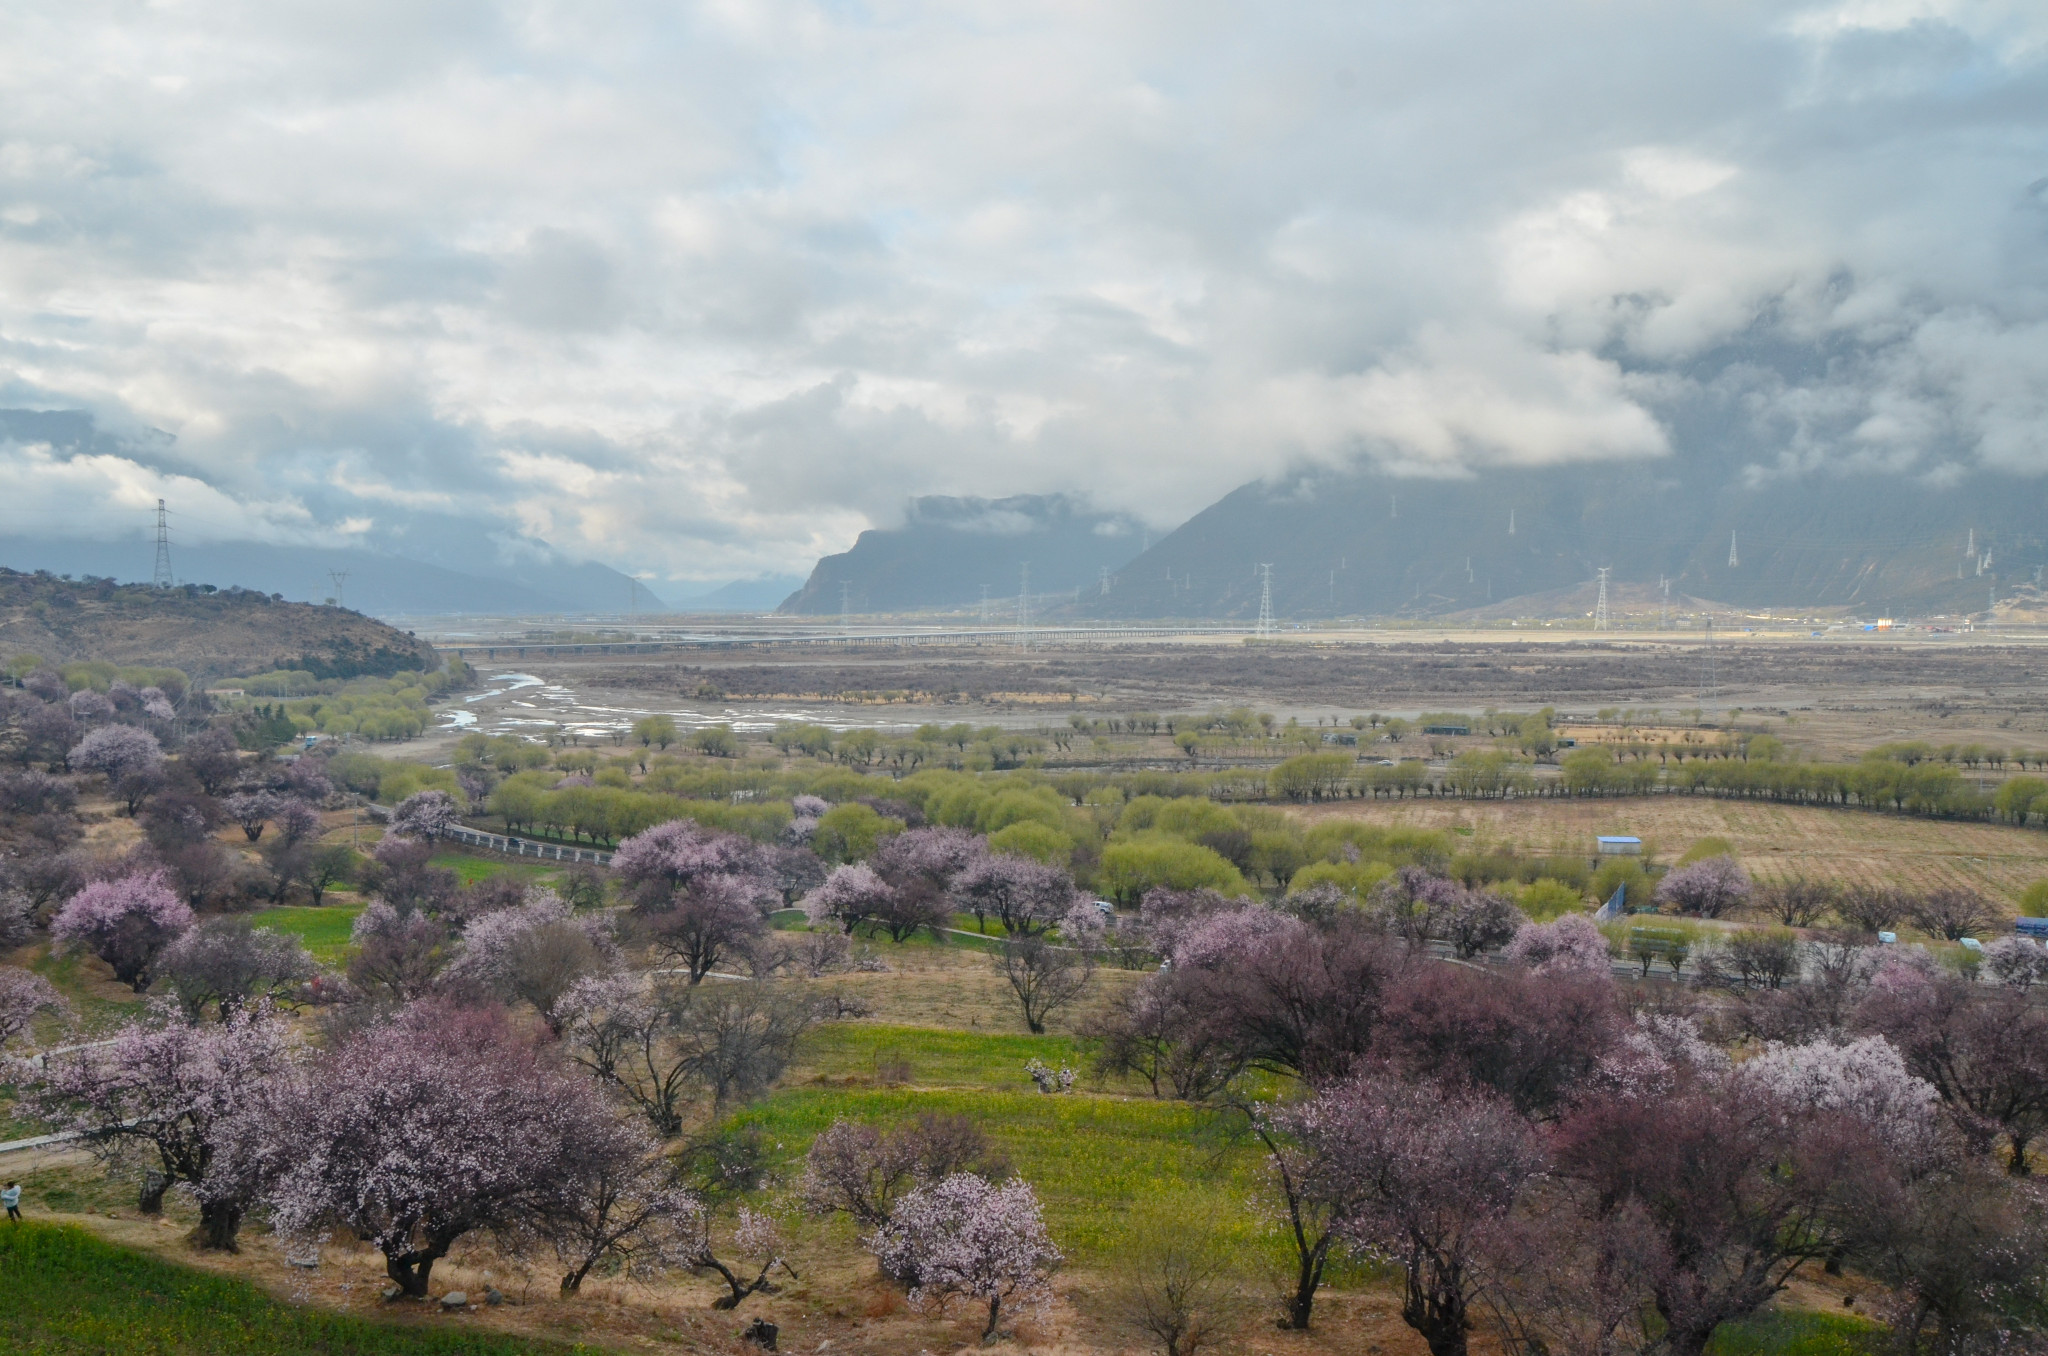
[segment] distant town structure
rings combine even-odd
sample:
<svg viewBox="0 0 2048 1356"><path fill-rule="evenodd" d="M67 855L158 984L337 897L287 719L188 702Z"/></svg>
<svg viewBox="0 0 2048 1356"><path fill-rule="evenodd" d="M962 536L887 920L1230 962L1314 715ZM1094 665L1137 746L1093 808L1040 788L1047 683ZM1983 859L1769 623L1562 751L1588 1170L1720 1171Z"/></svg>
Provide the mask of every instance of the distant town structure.
<svg viewBox="0 0 2048 1356"><path fill-rule="evenodd" d="M1423 735L1460 736L1470 736L1470 726L1461 724L1435 724L1423 727Z"/></svg>
<svg viewBox="0 0 2048 1356"><path fill-rule="evenodd" d="M1642 851L1641 839L1637 836L1617 835L1601 835L1596 838L1597 854L1604 856L1640 855Z"/></svg>

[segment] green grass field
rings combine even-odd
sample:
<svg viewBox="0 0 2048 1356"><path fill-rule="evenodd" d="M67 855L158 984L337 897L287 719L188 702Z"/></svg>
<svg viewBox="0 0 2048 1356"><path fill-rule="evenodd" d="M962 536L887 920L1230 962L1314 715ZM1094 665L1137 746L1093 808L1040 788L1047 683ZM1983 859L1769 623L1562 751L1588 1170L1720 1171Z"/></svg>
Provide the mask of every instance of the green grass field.
<svg viewBox="0 0 2048 1356"><path fill-rule="evenodd" d="M101 1241L75 1227L27 1223L0 1227L0 1349L23 1356L77 1356L81 1353L118 1353L127 1356L512 1356L516 1353L594 1352L599 1349L431 1328L385 1324L283 1304L246 1283L182 1267Z"/></svg>
<svg viewBox="0 0 2048 1356"><path fill-rule="evenodd" d="M800 1055L804 1072L830 1078L873 1077L884 1064L899 1061L908 1064L908 1083L928 1088L977 1088L1010 1092L1034 1090L1023 1066L1034 1058L1053 1066L1068 1064L1085 1077L1089 1066L1076 1041L1069 1037L992 1034L930 1028L862 1023L833 1023L816 1028L807 1035Z"/></svg>
<svg viewBox="0 0 2048 1356"><path fill-rule="evenodd" d="M45 978L65 996L85 1029L92 1030L135 1016L147 1001L142 995L132 995L117 986L111 986L121 994L118 998L103 996L108 990L104 988L97 991L86 982L87 967L98 967L99 963L79 951L42 950L29 965L31 969Z"/></svg>
<svg viewBox="0 0 2048 1356"><path fill-rule="evenodd" d="M735 1119L759 1125L792 1170L813 1137L841 1116L887 1126L926 1112L968 1115L978 1121L1020 1174L1037 1188L1055 1241L1075 1265L1098 1266L1110 1261L1127 1235L1127 1221L1134 1209L1162 1197L1207 1199L1222 1207L1223 1235L1235 1249L1278 1258L1278 1239L1243 1204L1263 1193L1263 1159L1234 1136L1231 1115L1170 1102L1083 1094L1044 1095L1028 1089L1020 1091L909 1088L844 1090L812 1087L783 1090Z"/></svg>
<svg viewBox="0 0 2048 1356"><path fill-rule="evenodd" d="M525 877L534 883L549 884L558 876L562 868L557 865L513 860L452 848L445 848L431 856L430 866L455 872L461 885L467 886L484 879L507 874Z"/></svg>
<svg viewBox="0 0 2048 1356"><path fill-rule="evenodd" d="M1867 1321L1847 1315L1796 1311L1771 1312L1747 1321L1722 1324L1707 1347L1709 1356L1869 1356L1880 1349L1884 1330Z"/></svg>
<svg viewBox="0 0 2048 1356"><path fill-rule="evenodd" d="M330 905L321 907L303 906L280 907L263 910L250 916L251 924L296 936L322 965L334 966L341 962L351 941L351 931L356 918L362 911L363 905Z"/></svg>

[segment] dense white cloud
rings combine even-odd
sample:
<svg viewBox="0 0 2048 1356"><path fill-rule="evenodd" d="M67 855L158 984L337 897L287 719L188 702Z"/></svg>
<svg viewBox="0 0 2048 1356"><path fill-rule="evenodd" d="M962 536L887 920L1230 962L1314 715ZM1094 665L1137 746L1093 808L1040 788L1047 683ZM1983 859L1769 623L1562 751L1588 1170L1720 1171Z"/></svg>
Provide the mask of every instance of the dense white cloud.
<svg viewBox="0 0 2048 1356"><path fill-rule="evenodd" d="M16 13L0 79L0 404L93 409L110 428L166 430L123 454L12 447L0 472L25 491L0 509L0 529L140 510L162 493L223 534L377 540L423 515L467 517L629 569L698 578L802 567L919 494L1074 490L1165 523L1247 478L1297 463L1367 459L1420 475L1562 460L1699 456L1672 412L1709 404L1725 413L1717 445L1769 475L1834 463L1921 474L1971 465L2048 470L2048 13L2037 5L1931 0L1697 6L1131 3L466 3L80 0Z"/></svg>

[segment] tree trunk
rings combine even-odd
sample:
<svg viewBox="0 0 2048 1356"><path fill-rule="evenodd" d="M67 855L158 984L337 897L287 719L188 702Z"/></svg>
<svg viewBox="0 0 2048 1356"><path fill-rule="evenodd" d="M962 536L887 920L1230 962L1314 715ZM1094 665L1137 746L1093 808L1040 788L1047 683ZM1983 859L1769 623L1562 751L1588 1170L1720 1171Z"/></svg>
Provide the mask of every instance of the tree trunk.
<svg viewBox="0 0 2048 1356"><path fill-rule="evenodd" d="M1672 1356L1704 1356L1714 1329L1710 1327L1702 1331L1698 1331L1675 1328L1668 1330L1664 1342L1663 1351Z"/></svg>
<svg viewBox="0 0 2048 1356"><path fill-rule="evenodd" d="M213 1251L238 1252L237 1235L243 1212L241 1206L225 1203L202 1203L199 1230L200 1247Z"/></svg>
<svg viewBox="0 0 2048 1356"><path fill-rule="evenodd" d="M432 1251L412 1251L400 1254L387 1254L387 1275L400 1289L402 1295L409 1298L427 1298L431 1268L440 1254Z"/></svg>
<svg viewBox="0 0 2048 1356"><path fill-rule="evenodd" d="M1467 1356L1469 1325L1458 1297L1444 1294L1430 1295L1417 1280L1410 1278L1403 1310L1403 1318L1424 1340L1432 1356Z"/></svg>
<svg viewBox="0 0 2048 1356"><path fill-rule="evenodd" d="M1296 1290L1287 1303L1287 1319L1285 1326L1294 1330L1305 1331L1309 1328L1315 1296L1320 1284L1326 1249L1321 1243L1300 1255Z"/></svg>
<svg viewBox="0 0 2048 1356"><path fill-rule="evenodd" d="M171 1178L159 1170L149 1168L144 1174L138 1197L138 1210L142 1215L151 1216L161 1214L163 1198L172 1184Z"/></svg>
<svg viewBox="0 0 2048 1356"><path fill-rule="evenodd" d="M997 1334L1000 1316L1001 1296L992 1296L989 1303L989 1317L987 1325L982 1334L982 1340L984 1344L992 1342Z"/></svg>
<svg viewBox="0 0 2048 1356"><path fill-rule="evenodd" d="M2029 1138L2012 1135L2008 1163L2008 1171L2011 1176L2024 1177L2032 1175L2028 1154Z"/></svg>

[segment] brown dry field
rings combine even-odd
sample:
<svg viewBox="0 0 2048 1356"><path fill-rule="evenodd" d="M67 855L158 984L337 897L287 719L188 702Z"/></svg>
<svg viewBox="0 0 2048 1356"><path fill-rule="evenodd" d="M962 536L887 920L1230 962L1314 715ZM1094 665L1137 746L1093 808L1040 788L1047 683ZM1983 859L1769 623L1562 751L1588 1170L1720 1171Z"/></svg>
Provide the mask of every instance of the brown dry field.
<svg viewBox="0 0 2048 1356"><path fill-rule="evenodd" d="M1636 834L1644 839L1646 849L1668 862L1705 836L1725 837L1751 875L1766 881L1802 876L1850 884L1895 884L1915 890L1967 885L2011 909L2025 887L2048 876L2048 832L1988 824L1951 822L1864 812L1681 796L1559 800L1340 802L1291 810L1309 821L1337 817L1437 829L1470 830L1472 846L1489 844L1557 855L1591 854L1597 834Z"/></svg>
<svg viewBox="0 0 2048 1356"><path fill-rule="evenodd" d="M1063 723L1069 712L1197 712L1239 704L1307 720L1356 714L1553 707L1571 717L1613 707L1676 712L1698 706L1717 721L1739 707L1741 725L1771 729L1810 757L1844 758L1891 739L2048 749L2048 644L1976 642L1965 638L1869 641L1741 637L1716 642L1716 687L1703 695L1703 652L1697 636L1511 637L1470 633L1434 640L1403 632L1374 638L1322 636L1255 646L1238 639L1017 650L1006 647L749 648L668 655L533 655L496 661L571 687L584 701L626 709L693 711L710 720L787 717L792 705L850 724L909 725L928 720L1034 725ZM427 756L451 743L459 731L443 728L391 750L405 756ZM1153 752L1162 765L1174 765L1174 751L1162 741Z"/></svg>

